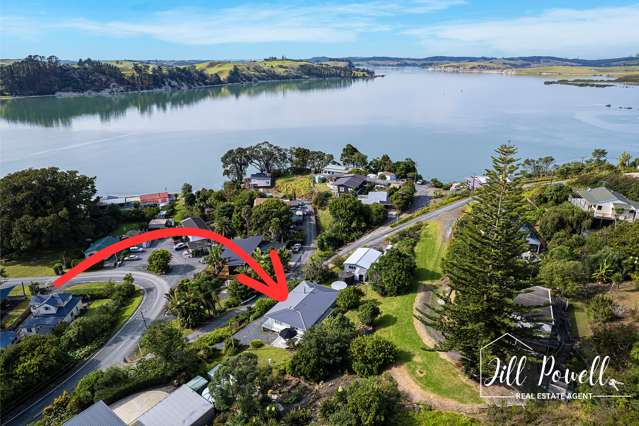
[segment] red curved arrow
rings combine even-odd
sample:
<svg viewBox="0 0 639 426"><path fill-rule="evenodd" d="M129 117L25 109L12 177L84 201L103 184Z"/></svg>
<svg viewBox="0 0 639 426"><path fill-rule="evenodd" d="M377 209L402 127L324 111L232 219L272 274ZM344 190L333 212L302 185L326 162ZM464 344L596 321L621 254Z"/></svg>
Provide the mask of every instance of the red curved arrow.
<svg viewBox="0 0 639 426"><path fill-rule="evenodd" d="M159 230L149 231L136 236L125 239L111 245L97 252L74 267L54 281L55 286L59 287L92 266L120 251L143 243L152 240L177 236L196 236L214 241L227 247L248 264L258 275L262 281L257 280L246 275L242 274L236 276L237 281L278 301L285 301L288 296L288 290L285 273L279 256L274 248L269 253L275 273L276 279L275 281L248 253L231 240L215 232L197 228L168 228Z"/></svg>

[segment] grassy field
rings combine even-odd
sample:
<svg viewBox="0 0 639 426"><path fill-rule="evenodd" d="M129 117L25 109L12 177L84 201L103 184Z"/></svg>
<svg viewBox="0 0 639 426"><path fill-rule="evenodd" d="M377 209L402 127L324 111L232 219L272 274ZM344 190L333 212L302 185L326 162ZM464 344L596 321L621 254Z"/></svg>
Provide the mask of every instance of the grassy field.
<svg viewBox="0 0 639 426"><path fill-rule="evenodd" d="M376 333L381 336L395 343L400 350L400 362L404 364L415 381L426 390L450 399L465 403L482 403L475 389L463 381L458 370L451 364L424 345L413 325L413 306L416 295L417 281L414 290L408 294L392 297L381 297L367 285L361 287L364 291L367 299L373 299L378 301L382 313L376 325ZM440 276L440 267L441 257L445 251L445 244L441 241L439 224L435 222L428 222L423 229L420 241L416 247L417 263L417 278L422 281L435 279ZM349 312L348 316L357 322L355 312Z"/></svg>
<svg viewBox="0 0 639 426"><path fill-rule="evenodd" d="M327 230L330 226L333 220L331 215L328 209L319 209L318 212L318 217L321 231Z"/></svg>
<svg viewBox="0 0 639 426"><path fill-rule="evenodd" d="M629 75L635 75L639 74L639 66L626 66L604 67L592 67L570 66L549 66L545 67L516 68L513 72L518 75L560 76L575 77L588 77L602 75L613 77L619 77Z"/></svg>
<svg viewBox="0 0 639 426"><path fill-rule="evenodd" d="M262 366L268 366L270 358L270 365L274 368L285 368L287 364L292 356L292 353L285 349L277 348L267 345L263 346L263 347L255 349L251 348L246 350L257 355L258 359L258 364Z"/></svg>
<svg viewBox="0 0 639 426"><path fill-rule="evenodd" d="M2 328L7 329L12 328L15 324L14 324L29 307L29 300L25 299L8 312L4 316L2 320Z"/></svg>
<svg viewBox="0 0 639 426"><path fill-rule="evenodd" d="M31 257L8 261L4 261L0 264L5 268L8 277L11 278L32 277L39 276L49 276L54 275L52 266L60 260L61 256L61 252L53 251L45 252Z"/></svg>
<svg viewBox="0 0 639 426"><path fill-rule="evenodd" d="M313 184L311 176L294 176L290 177L279 178L276 180L275 187L276 191L284 195L288 195L296 199L303 198L307 198L311 196L313 192Z"/></svg>

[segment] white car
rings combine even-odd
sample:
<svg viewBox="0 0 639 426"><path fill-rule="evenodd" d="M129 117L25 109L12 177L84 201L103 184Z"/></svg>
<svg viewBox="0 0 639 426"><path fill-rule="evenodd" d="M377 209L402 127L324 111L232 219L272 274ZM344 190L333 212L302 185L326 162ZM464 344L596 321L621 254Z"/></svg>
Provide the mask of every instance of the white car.
<svg viewBox="0 0 639 426"><path fill-rule="evenodd" d="M302 244L298 243L297 243L292 246L292 251L295 253L299 252L302 248Z"/></svg>
<svg viewBox="0 0 639 426"><path fill-rule="evenodd" d="M130 246L129 251L132 253L140 253L145 251L144 248L139 247L135 246L131 247Z"/></svg>
<svg viewBox="0 0 639 426"><path fill-rule="evenodd" d="M180 242L174 246L174 250L179 251L187 248L187 244L182 242Z"/></svg>
<svg viewBox="0 0 639 426"><path fill-rule="evenodd" d="M123 260L128 261L132 261L139 260L140 258L139 256L135 255L129 255L123 258L125 259Z"/></svg>

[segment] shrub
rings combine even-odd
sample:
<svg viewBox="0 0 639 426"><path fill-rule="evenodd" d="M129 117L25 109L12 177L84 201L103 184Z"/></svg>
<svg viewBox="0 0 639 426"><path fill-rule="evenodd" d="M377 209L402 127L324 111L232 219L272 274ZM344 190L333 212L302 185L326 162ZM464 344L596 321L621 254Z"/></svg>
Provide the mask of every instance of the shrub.
<svg viewBox="0 0 639 426"><path fill-rule="evenodd" d="M353 371L360 376L365 377L379 374L383 368L391 364L395 361L398 354L398 349L393 343L380 337L373 335L359 336L353 340L350 346L350 353Z"/></svg>
<svg viewBox="0 0 639 426"><path fill-rule="evenodd" d="M596 294L590 302L589 307L592 316L595 321L600 322L607 322L613 320L615 317L615 312L614 312L616 305L614 301L608 296L601 294Z"/></svg>
<svg viewBox="0 0 639 426"><path fill-rule="evenodd" d="M373 325L375 321L379 316L381 312L376 302L371 300L364 303L359 307L358 312L358 317L360 321L364 324L369 326Z"/></svg>
<svg viewBox="0 0 639 426"><path fill-rule="evenodd" d="M59 263L55 263L52 268L54 272L56 275L60 275L64 274L64 269L63 264L58 262Z"/></svg>
<svg viewBox="0 0 639 426"><path fill-rule="evenodd" d="M361 300L364 295L363 291L356 287L347 287L339 292L336 299L336 303L337 307L345 311L356 308L361 304Z"/></svg>
<svg viewBox="0 0 639 426"><path fill-rule="evenodd" d="M157 274L165 274L169 271L170 267L170 263L172 256L168 250L164 249L159 249L152 252L148 259L148 270Z"/></svg>
<svg viewBox="0 0 639 426"><path fill-rule="evenodd" d="M253 339L252 341L251 339L250 346L255 349L256 349L264 346L264 342L262 340L258 339Z"/></svg>
<svg viewBox="0 0 639 426"><path fill-rule="evenodd" d="M258 299L253 308L251 312L250 319L252 321L262 316L276 304L277 304L277 301L273 299L266 297Z"/></svg>

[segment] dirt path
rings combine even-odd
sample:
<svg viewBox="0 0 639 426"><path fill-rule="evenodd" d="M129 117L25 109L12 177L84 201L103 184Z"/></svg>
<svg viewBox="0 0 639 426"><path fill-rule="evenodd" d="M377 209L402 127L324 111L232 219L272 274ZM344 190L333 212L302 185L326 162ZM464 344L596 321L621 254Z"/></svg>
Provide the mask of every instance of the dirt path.
<svg viewBox="0 0 639 426"><path fill-rule="evenodd" d="M465 404L445 398L425 390L418 385L411 377L406 367L402 365L393 367L389 371L392 376L396 381L400 390L407 395L412 402L427 404L433 408L438 410L458 412L468 414L476 414L481 413L484 407L482 404Z"/></svg>

